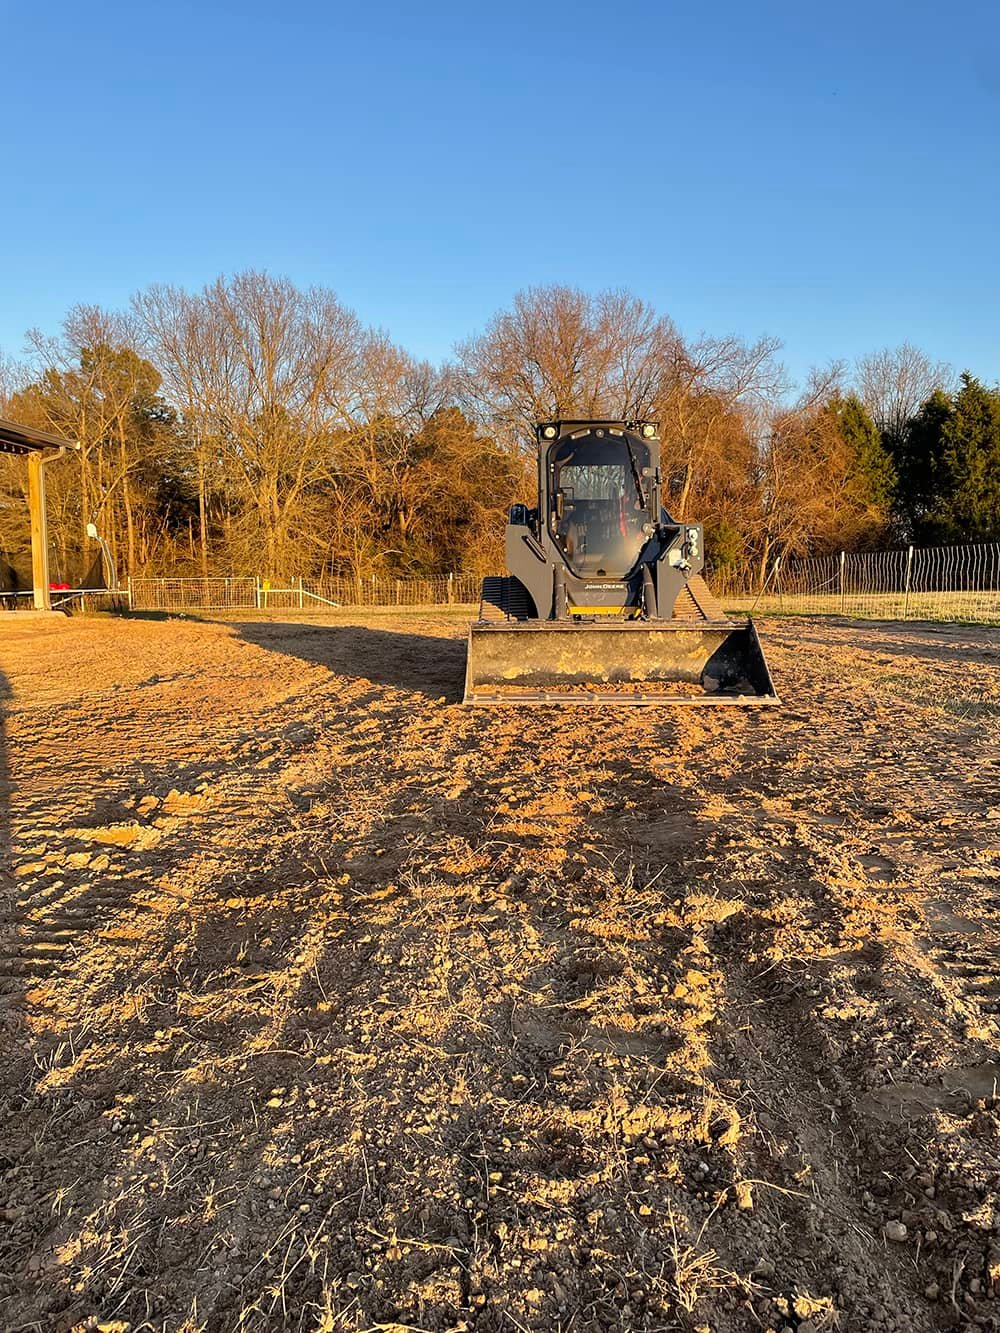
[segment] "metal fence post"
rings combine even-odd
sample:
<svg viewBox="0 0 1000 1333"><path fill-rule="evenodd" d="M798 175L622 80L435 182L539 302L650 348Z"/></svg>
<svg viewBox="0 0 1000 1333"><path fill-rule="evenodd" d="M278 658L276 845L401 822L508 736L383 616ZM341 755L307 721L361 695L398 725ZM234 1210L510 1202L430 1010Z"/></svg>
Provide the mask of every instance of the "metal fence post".
<svg viewBox="0 0 1000 1333"><path fill-rule="evenodd" d="M133 595L132 578L130 574L127 579L127 599L130 612L133 607Z"/></svg>
<svg viewBox="0 0 1000 1333"><path fill-rule="evenodd" d="M840 600L840 613L842 616L845 612L845 565L846 555L845 551L841 550L839 558L839 578Z"/></svg>
<svg viewBox="0 0 1000 1333"><path fill-rule="evenodd" d="M452 604L454 600L454 572L449 572L448 576L447 597L448 604Z"/></svg>
<svg viewBox="0 0 1000 1333"><path fill-rule="evenodd" d="M258 611L261 609L261 583L259 575L255 575L255 606Z"/></svg>
<svg viewBox="0 0 1000 1333"><path fill-rule="evenodd" d="M299 577L299 610L303 609L304 604L303 580L301 574Z"/></svg>
<svg viewBox="0 0 1000 1333"><path fill-rule="evenodd" d="M908 549L905 579L903 617L904 620L908 618L908 606L911 587L911 579L914 548L911 543Z"/></svg>

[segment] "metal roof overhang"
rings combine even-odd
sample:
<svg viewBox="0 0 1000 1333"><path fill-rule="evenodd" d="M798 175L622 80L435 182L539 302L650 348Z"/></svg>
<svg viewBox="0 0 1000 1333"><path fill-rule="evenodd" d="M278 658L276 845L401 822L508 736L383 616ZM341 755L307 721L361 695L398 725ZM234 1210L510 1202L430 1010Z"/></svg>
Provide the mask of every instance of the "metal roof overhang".
<svg viewBox="0 0 1000 1333"><path fill-rule="evenodd" d="M57 449L77 447L74 442L50 433L0 418L0 453L23 455Z"/></svg>

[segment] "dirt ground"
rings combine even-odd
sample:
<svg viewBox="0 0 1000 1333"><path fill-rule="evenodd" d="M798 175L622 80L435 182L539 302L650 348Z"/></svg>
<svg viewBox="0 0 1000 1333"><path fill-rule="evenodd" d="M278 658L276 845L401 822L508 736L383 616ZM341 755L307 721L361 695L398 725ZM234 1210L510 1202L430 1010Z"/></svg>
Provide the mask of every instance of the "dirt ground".
<svg viewBox="0 0 1000 1333"><path fill-rule="evenodd" d="M54 630L0 629L6 720L0 752L0 836L13 870L0 887L0 1326L5 1330L612 1330L899 1330L1000 1328L1000 630L987 628L768 621L762 631L784 706L757 710L462 709L463 618L374 616L315 623L78 620Z"/></svg>

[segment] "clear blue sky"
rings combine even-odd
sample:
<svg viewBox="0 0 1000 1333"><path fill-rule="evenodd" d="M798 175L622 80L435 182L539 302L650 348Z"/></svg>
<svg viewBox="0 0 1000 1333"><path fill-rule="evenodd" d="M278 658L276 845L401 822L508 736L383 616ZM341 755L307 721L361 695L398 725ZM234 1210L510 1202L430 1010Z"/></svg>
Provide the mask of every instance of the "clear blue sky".
<svg viewBox="0 0 1000 1333"><path fill-rule="evenodd" d="M4 195L0 213L0 350L17 356L31 324L51 333L73 302L116 305L153 280L195 285L247 265L326 286L416 354L438 361L524 286L559 281L593 289L624 285L672 316L684 331L779 336L791 372L905 340L990 381L1000 378L1000 3L991 2L722 0L715 4L644 0L501 3L276 3L66 4L0 0L4 71L0 128Z"/></svg>

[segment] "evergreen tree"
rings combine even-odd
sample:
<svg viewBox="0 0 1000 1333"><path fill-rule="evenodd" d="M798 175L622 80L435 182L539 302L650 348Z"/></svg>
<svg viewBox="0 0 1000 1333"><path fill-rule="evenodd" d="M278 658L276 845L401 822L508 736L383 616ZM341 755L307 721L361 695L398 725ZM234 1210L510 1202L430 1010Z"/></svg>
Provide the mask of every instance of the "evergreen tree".
<svg viewBox="0 0 1000 1333"><path fill-rule="evenodd" d="M937 540L941 536L939 506L948 489L944 455L944 431L953 414L952 397L938 388L928 397L914 416L910 418L895 444L895 457L898 479L896 494L897 516L906 535L916 542Z"/></svg>
<svg viewBox="0 0 1000 1333"><path fill-rule="evenodd" d="M956 541L990 540L1000 536L1000 386L989 390L975 377L966 371L961 378L961 386L953 401L952 410L942 428L943 464L948 489L936 508L942 534Z"/></svg>
<svg viewBox="0 0 1000 1333"><path fill-rule="evenodd" d="M896 468L879 431L867 409L855 393L835 401L833 405L841 432L851 449L854 458L851 479L856 499L874 513L887 516L892 505L896 482Z"/></svg>
<svg viewBox="0 0 1000 1333"><path fill-rule="evenodd" d="M896 482L896 469L882 435L862 401L853 393L845 397L838 392L826 404L823 415L841 442L843 455L842 495L844 501L841 540L855 546L878 544L884 540L890 521Z"/></svg>

